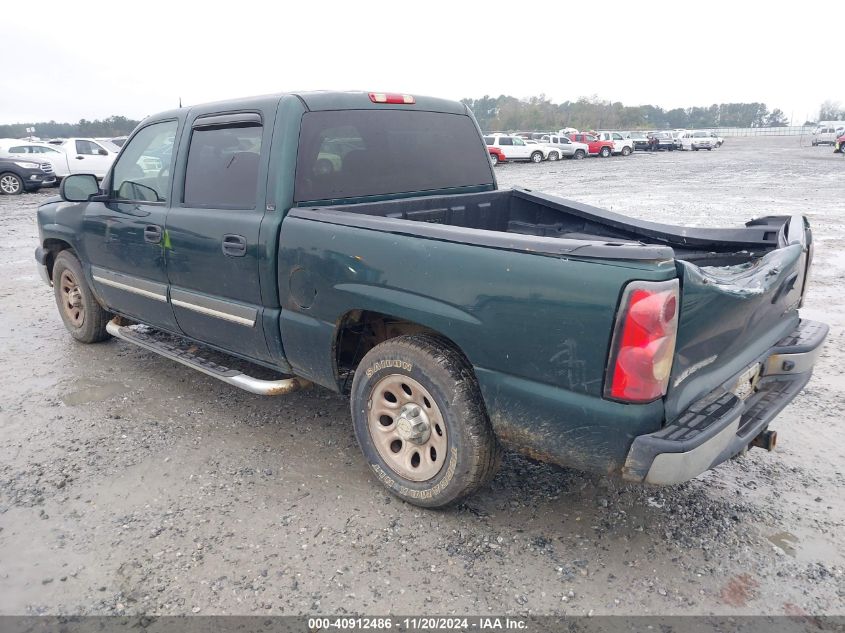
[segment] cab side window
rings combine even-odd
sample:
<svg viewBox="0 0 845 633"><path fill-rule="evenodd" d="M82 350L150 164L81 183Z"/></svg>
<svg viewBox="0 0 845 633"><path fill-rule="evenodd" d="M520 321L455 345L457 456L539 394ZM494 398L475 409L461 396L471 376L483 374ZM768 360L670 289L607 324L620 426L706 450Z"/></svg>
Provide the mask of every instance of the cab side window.
<svg viewBox="0 0 845 633"><path fill-rule="evenodd" d="M99 153L102 148L97 144L91 141L85 140L75 140L76 151L78 155L99 155Z"/></svg>
<svg viewBox="0 0 845 633"><path fill-rule="evenodd" d="M11 153L30 153L30 148L29 148L25 146L15 146L17 147L13 147L9 148L8 152Z"/></svg>
<svg viewBox="0 0 845 633"><path fill-rule="evenodd" d="M252 209L256 206L261 149L262 127L259 123L238 123L226 125L195 128L192 132L187 162L184 191L184 205L190 207L241 209Z"/></svg>
<svg viewBox="0 0 845 633"><path fill-rule="evenodd" d="M136 133L123 150L113 170L113 174L110 197L115 200L124 200L154 202L166 202L170 187L173 145L178 125L176 121L166 121L148 125Z"/></svg>

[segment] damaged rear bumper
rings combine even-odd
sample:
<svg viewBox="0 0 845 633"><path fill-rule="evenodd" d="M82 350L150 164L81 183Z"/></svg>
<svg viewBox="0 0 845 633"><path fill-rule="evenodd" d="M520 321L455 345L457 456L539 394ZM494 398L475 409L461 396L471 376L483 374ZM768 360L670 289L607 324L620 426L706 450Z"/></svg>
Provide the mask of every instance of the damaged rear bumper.
<svg viewBox="0 0 845 633"><path fill-rule="evenodd" d="M704 398L693 404L673 422L656 432L637 437L632 444L623 469L623 477L628 480L665 485L686 481L730 458L745 449L768 425L773 418L797 395L810 379L813 367L828 331L827 324L802 319L796 330L773 346L751 368L758 368L750 378L754 389L736 389L742 381L736 380L747 374L747 370Z"/></svg>

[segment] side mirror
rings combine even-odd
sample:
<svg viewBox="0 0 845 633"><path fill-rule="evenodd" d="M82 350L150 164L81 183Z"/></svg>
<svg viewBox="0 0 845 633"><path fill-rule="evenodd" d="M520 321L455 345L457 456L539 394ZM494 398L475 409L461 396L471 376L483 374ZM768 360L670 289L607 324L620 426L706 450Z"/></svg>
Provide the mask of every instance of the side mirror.
<svg viewBox="0 0 845 633"><path fill-rule="evenodd" d="M67 176L63 179L60 188L60 194L63 200L71 202L83 202L88 201L91 196L99 193L100 191L98 182L95 176L91 174L76 174Z"/></svg>
<svg viewBox="0 0 845 633"><path fill-rule="evenodd" d="M108 156L108 152L106 150L101 148L101 149L98 150L98 154L102 156Z"/></svg>

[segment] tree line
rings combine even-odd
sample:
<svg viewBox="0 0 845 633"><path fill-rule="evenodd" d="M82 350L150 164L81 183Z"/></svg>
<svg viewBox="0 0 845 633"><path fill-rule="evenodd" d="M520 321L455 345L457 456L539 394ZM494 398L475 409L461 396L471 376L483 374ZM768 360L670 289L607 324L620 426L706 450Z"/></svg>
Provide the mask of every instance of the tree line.
<svg viewBox="0 0 845 633"><path fill-rule="evenodd" d="M473 112L482 130L555 130L571 127L581 130L596 129L656 129L784 126L788 125L787 117L779 108L769 111L765 103L725 103L702 107L676 108L668 110L652 105L630 106L593 97L554 103L542 95L524 99L503 95L497 97L485 96L478 99L461 99Z"/></svg>
<svg viewBox="0 0 845 633"><path fill-rule="evenodd" d="M43 139L77 137L112 137L128 135L138 125L139 121L116 115L100 120L92 120L82 119L77 123L61 123L54 121L11 124L0 125L0 138L22 138L31 135L26 131L30 126L35 128L33 135Z"/></svg>

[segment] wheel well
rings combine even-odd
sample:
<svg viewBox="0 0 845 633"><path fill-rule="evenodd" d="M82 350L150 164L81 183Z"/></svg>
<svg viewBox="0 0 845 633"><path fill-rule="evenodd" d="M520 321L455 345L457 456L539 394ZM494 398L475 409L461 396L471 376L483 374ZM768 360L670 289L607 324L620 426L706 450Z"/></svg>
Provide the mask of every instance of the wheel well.
<svg viewBox="0 0 845 633"><path fill-rule="evenodd" d="M351 388L352 378L357 367L363 357L373 348L382 342L408 334L427 333L435 335L451 347L463 355L462 351L452 340L433 329L412 321L373 311L354 310L347 313L338 321L335 342L335 372L341 392L346 394Z"/></svg>
<svg viewBox="0 0 845 633"><path fill-rule="evenodd" d="M44 241L43 247L47 255L45 261L50 278L52 279L53 266L56 258L61 251L66 250L70 250L73 252L72 246L67 242L57 239L49 238Z"/></svg>

